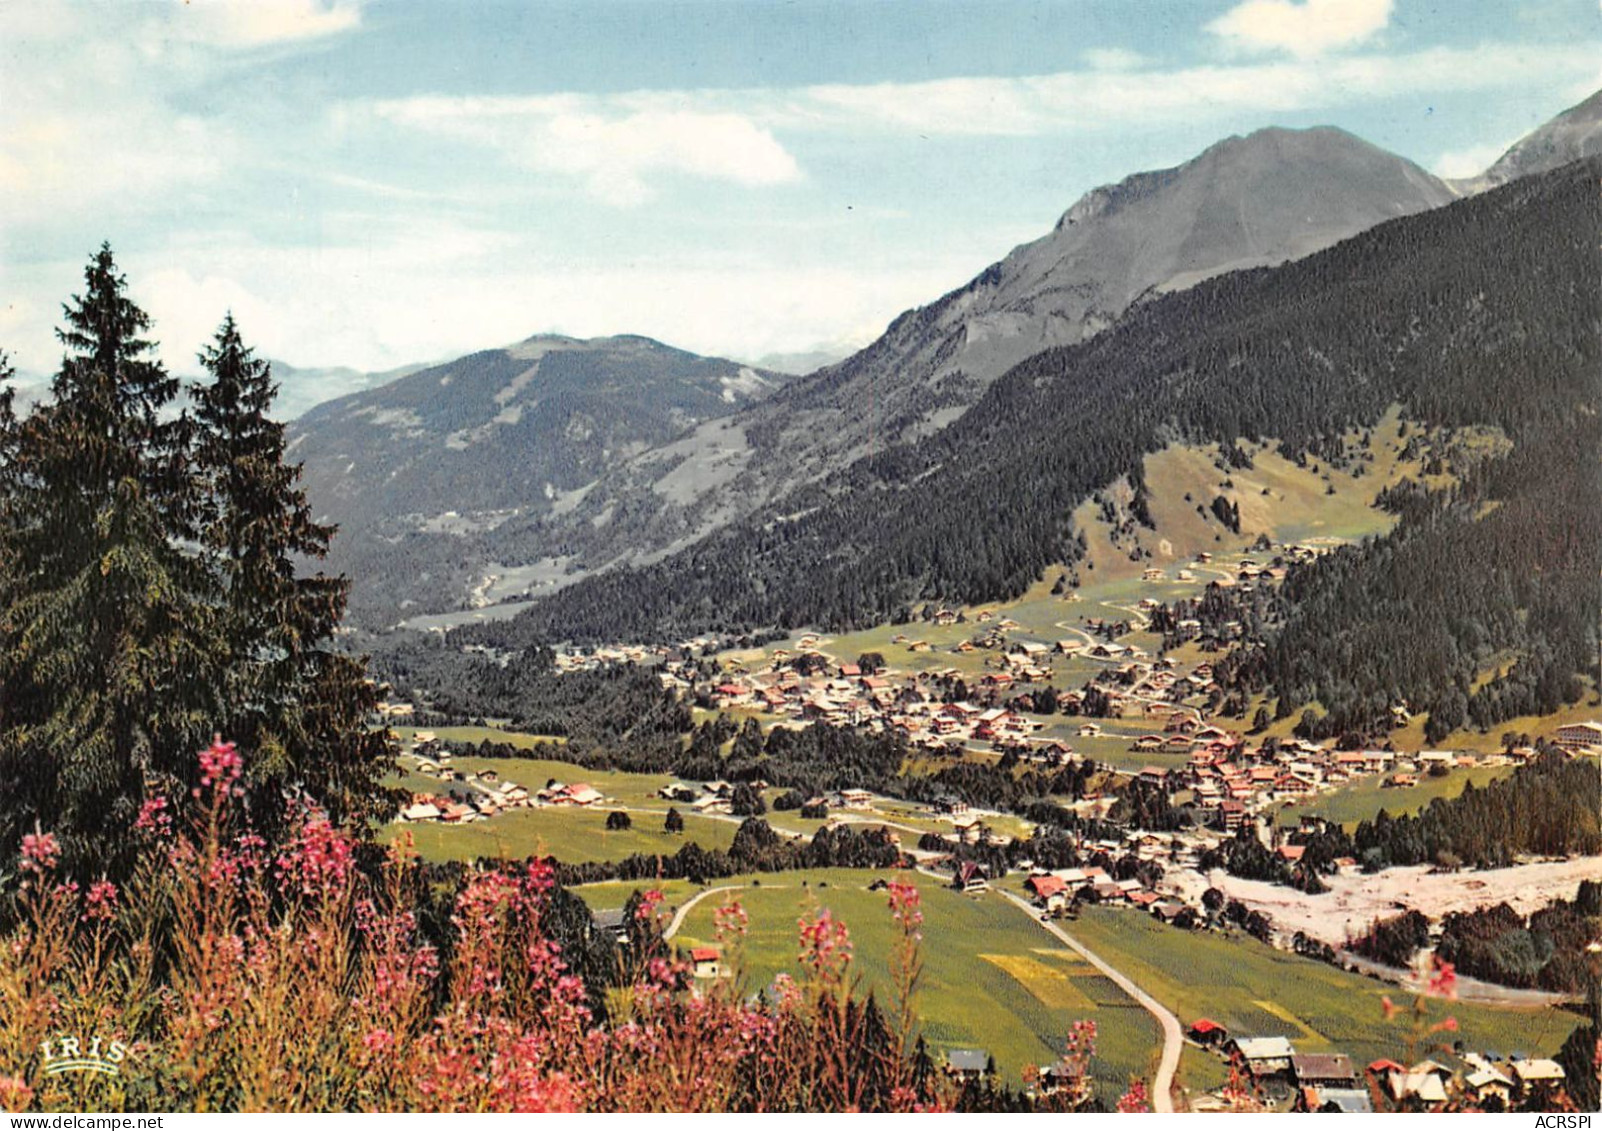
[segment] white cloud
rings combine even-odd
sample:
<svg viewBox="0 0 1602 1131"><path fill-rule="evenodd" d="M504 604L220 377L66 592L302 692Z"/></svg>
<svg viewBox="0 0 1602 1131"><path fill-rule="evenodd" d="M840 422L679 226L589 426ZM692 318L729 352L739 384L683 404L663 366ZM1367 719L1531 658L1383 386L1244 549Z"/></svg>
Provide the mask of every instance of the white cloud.
<svg viewBox="0 0 1602 1131"><path fill-rule="evenodd" d="M685 96L667 91L636 108L628 101L570 95L526 98L423 97L381 102L372 107L379 119L488 146L524 168L578 179L595 197L614 205L635 205L652 197L651 177L665 172L762 187L794 181L800 177L799 165L770 132L734 110L684 106Z"/></svg>
<svg viewBox="0 0 1602 1131"><path fill-rule="evenodd" d="M1595 44L1577 43L1534 51L1521 45L1487 44L1470 48L1434 48L1403 54L1366 54L1161 70L1064 72L1039 76L947 79L907 84L817 86L778 96L750 91L740 99L757 120L794 128L884 129L924 134L1025 135L1127 128L1133 125L1204 122L1211 116L1247 111L1267 121L1275 114L1344 106L1415 91L1432 93L1519 88L1560 75L1591 76L1596 68Z"/></svg>
<svg viewBox="0 0 1602 1131"><path fill-rule="evenodd" d="M152 315L163 358L175 371L194 371L194 355L230 307L248 340L263 354L302 366L346 365L368 371L448 357L550 331L585 337L625 332L644 334L696 352L747 357L808 349L821 340L871 341L899 313L971 278L1010 238L986 231L965 234L937 248L897 256L893 261L839 261L812 252L804 237L786 254L738 254L719 248L587 258L550 249L543 238L447 226L424 230L376 232L371 242L279 249L242 234L161 249L160 254L119 256L133 299ZM15 341L49 345L47 321L56 312L41 309L37 326Z"/></svg>
<svg viewBox="0 0 1602 1131"><path fill-rule="evenodd" d="M6 219L13 224L88 213L112 205L123 211L172 210L182 193L208 184L247 152L239 130L213 98L187 102L184 95L226 73L241 50L314 41L358 26L362 9L352 0L187 0L183 3L96 4L0 3L0 195L6 200Z"/></svg>
<svg viewBox="0 0 1602 1131"><path fill-rule="evenodd" d="M1282 50L1301 56L1314 56L1367 41L1388 26L1394 0L1246 0L1207 25L1208 30L1237 46L1253 50Z"/></svg>
<svg viewBox="0 0 1602 1131"><path fill-rule="evenodd" d="M200 0L191 3L187 0L183 5L175 5L174 26L192 36L224 46L252 47L320 38L354 29L361 23L361 4L352 0Z"/></svg>
<svg viewBox="0 0 1602 1131"><path fill-rule="evenodd" d="M1148 64L1148 58L1140 53L1127 49L1115 48L1091 48L1082 52L1081 57L1090 69L1106 71L1123 71L1136 69Z"/></svg>
<svg viewBox="0 0 1602 1131"><path fill-rule="evenodd" d="M1457 179L1473 177L1483 172L1500 157L1507 147L1494 144L1488 144L1443 153L1434 161L1431 171L1444 179Z"/></svg>

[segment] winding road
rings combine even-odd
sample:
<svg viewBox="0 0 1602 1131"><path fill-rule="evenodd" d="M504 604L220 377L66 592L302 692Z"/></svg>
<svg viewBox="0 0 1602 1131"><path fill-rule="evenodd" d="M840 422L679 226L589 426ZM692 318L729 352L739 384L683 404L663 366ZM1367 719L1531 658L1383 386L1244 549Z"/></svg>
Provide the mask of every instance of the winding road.
<svg viewBox="0 0 1602 1131"><path fill-rule="evenodd" d="M1172 1096L1173 1083L1183 1046L1183 1031L1175 1015L1121 972L1110 965L1054 923L1040 919L1036 910L1024 899L1010 892L999 892L1015 904L1033 920L1077 953L1118 986L1157 1020L1164 1033L1164 1045L1159 1065L1150 1089L1153 1111L1161 1113L1173 1113Z"/></svg>
<svg viewBox="0 0 1602 1131"><path fill-rule="evenodd" d="M664 939L670 939L677 933L687 915L699 902L707 897L721 892L741 890L740 885L725 885L717 887L708 888L696 894L684 903L678 907L663 934Z"/></svg>

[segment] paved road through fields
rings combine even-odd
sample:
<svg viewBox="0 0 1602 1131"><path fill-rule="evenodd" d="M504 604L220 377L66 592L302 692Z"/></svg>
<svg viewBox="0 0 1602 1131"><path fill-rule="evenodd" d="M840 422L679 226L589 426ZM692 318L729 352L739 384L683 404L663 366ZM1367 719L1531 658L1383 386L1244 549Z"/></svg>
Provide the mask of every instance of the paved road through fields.
<svg viewBox="0 0 1602 1131"><path fill-rule="evenodd" d="M1183 1033L1178 1019L1165 1007L1124 975L1052 922L1040 920L1037 910L1025 900L1010 892L999 892L1019 907L1042 927L1080 955L1118 986L1157 1020L1163 1031L1164 1043L1161 1059L1150 1089L1153 1111L1163 1113L1173 1112L1171 1092L1183 1045Z"/></svg>

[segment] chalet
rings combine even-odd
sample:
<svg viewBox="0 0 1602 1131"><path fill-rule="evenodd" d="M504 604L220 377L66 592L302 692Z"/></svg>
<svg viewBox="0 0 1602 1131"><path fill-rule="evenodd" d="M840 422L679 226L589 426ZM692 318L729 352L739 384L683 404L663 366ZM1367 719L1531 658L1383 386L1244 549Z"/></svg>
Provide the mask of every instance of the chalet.
<svg viewBox="0 0 1602 1131"><path fill-rule="evenodd" d="M471 806L463 802L451 801L445 804L441 811L441 820L447 823L470 823L481 818L480 814Z"/></svg>
<svg viewBox="0 0 1602 1131"><path fill-rule="evenodd" d="M709 979L722 977L719 949L712 947L695 947L690 950L690 959L693 965L693 973L695 977Z"/></svg>
<svg viewBox="0 0 1602 1131"><path fill-rule="evenodd" d="M871 807L872 801L872 796L867 790L859 789L842 789L839 794L841 805L847 808L864 809Z"/></svg>
<svg viewBox="0 0 1602 1131"><path fill-rule="evenodd" d="M657 793L660 798L674 802L689 803L694 801L700 794L700 790L693 786L680 782L675 782L661 788Z"/></svg>
<svg viewBox="0 0 1602 1131"><path fill-rule="evenodd" d="M1153 917L1165 923L1173 923L1186 909L1185 905L1175 900L1159 900L1151 904L1150 909Z"/></svg>
<svg viewBox="0 0 1602 1131"><path fill-rule="evenodd" d="M1327 1088L1356 1088L1358 1084L1357 1073L1350 1059L1344 1054L1294 1054L1291 1059L1291 1072L1295 1083L1302 1087Z"/></svg>
<svg viewBox="0 0 1602 1131"><path fill-rule="evenodd" d="M980 1082L991 1070L991 1058L987 1051L980 1049L954 1049L947 1052L945 1068L949 1076L961 1082Z"/></svg>
<svg viewBox="0 0 1602 1131"><path fill-rule="evenodd" d="M1241 1061L1252 1076L1258 1078L1287 1075L1290 1071L1292 1058L1295 1054L1290 1042L1285 1036L1271 1037L1236 1037L1227 1042L1224 1049L1228 1055Z"/></svg>
<svg viewBox="0 0 1602 1131"><path fill-rule="evenodd" d="M1140 770L1137 780L1144 784L1162 789L1167 787L1170 772L1166 768L1148 765Z"/></svg>
<svg viewBox="0 0 1602 1131"><path fill-rule="evenodd" d="M1221 1045L1228 1040L1228 1031L1226 1027L1206 1018L1202 1018L1194 1022L1188 1031L1187 1036L1196 1043L1205 1047L1211 1047Z"/></svg>
<svg viewBox="0 0 1602 1131"><path fill-rule="evenodd" d="M1559 727L1553 740L1555 745L1571 753L1577 753L1602 749L1602 722L1592 721L1584 721L1565 725Z"/></svg>
<svg viewBox="0 0 1602 1131"><path fill-rule="evenodd" d="M1146 734L1135 739L1132 748L1137 751L1151 751L1160 749L1165 744L1165 738L1160 735Z"/></svg>
<svg viewBox="0 0 1602 1131"><path fill-rule="evenodd" d="M1390 776L1384 783L1385 788L1411 788L1418 786L1418 779L1416 775L1411 773L1397 773Z"/></svg>
<svg viewBox="0 0 1602 1131"><path fill-rule="evenodd" d="M1065 1059L1043 1069L1040 1073L1037 1094L1044 1096L1051 1096L1060 1093L1075 1093L1086 1087L1088 1083L1082 1067Z"/></svg>
<svg viewBox="0 0 1602 1131"><path fill-rule="evenodd" d="M1239 800L1232 798L1226 798L1219 803L1220 820L1225 831L1230 832L1237 830L1248 822L1249 815L1244 804Z"/></svg>
<svg viewBox="0 0 1602 1131"><path fill-rule="evenodd" d="M626 945L628 938L628 925L623 908L597 910L593 914L593 922L596 929L610 935L618 942Z"/></svg>
<svg viewBox="0 0 1602 1131"><path fill-rule="evenodd" d="M1150 582L1159 582L1165 580L1165 574L1163 569L1156 567L1148 567L1143 572L1143 580Z"/></svg>
<svg viewBox="0 0 1602 1131"><path fill-rule="evenodd" d="M1115 902L1124 900L1126 896L1125 890L1116 882L1106 878L1102 878L1093 881L1091 886L1098 900L1105 902Z"/></svg>
<svg viewBox="0 0 1602 1131"><path fill-rule="evenodd" d="M1024 886L1035 898L1035 902L1040 906L1049 910L1062 905L1068 899L1068 882L1057 876L1048 874L1041 876L1033 876L1026 880Z"/></svg>
<svg viewBox="0 0 1602 1131"><path fill-rule="evenodd" d="M1293 1108L1296 1112L1329 1112L1345 1114L1373 1114L1372 1097L1366 1088L1359 1087L1337 1088L1302 1087L1298 1089Z"/></svg>
<svg viewBox="0 0 1602 1131"><path fill-rule="evenodd" d="M1161 896L1155 892L1145 891L1127 891L1126 896L1130 903L1142 910L1150 910L1161 900Z"/></svg>
<svg viewBox="0 0 1602 1131"><path fill-rule="evenodd" d="M585 783L574 783L569 785L557 785L546 790L544 799L550 804L556 806L572 806L587 807L605 799L604 794Z"/></svg>
<svg viewBox="0 0 1602 1131"><path fill-rule="evenodd" d="M1505 1108L1512 1100L1514 1089L1514 1081L1507 1075L1493 1066L1487 1066L1470 1071L1463 1079L1464 1088L1473 1099L1482 1104L1494 1098Z"/></svg>
<svg viewBox="0 0 1602 1131"><path fill-rule="evenodd" d="M1439 1110L1449 1101L1444 1081L1450 1074L1445 1072L1431 1062L1426 1062L1432 1069L1421 1065L1409 1070L1388 1070L1382 1078L1384 1087L1391 1099L1398 1102L1410 1101L1429 1110Z"/></svg>
<svg viewBox="0 0 1602 1131"><path fill-rule="evenodd" d="M977 816L968 815L953 818L953 828L961 842L967 844L978 844L986 838L987 828Z"/></svg>
<svg viewBox="0 0 1602 1131"><path fill-rule="evenodd" d="M1523 1102L1539 1101L1549 1098L1553 1092L1562 1087L1566 1072L1556 1061L1548 1059L1516 1059L1508 1064L1516 1085L1519 1099Z"/></svg>
<svg viewBox="0 0 1602 1131"><path fill-rule="evenodd" d="M1102 729L1100 725L1095 723L1084 723L1077 730L1077 736L1082 738L1091 737L1099 737L1102 733Z"/></svg>
<svg viewBox="0 0 1602 1131"><path fill-rule="evenodd" d="M404 808L399 816L402 822L423 822L439 820L442 815L441 811L434 803L425 801L418 801Z"/></svg>
<svg viewBox="0 0 1602 1131"><path fill-rule="evenodd" d="M956 816L966 815L970 806L963 799L953 794L943 794L936 797L930 806L936 814Z"/></svg>
<svg viewBox="0 0 1602 1131"><path fill-rule="evenodd" d="M988 883L983 867L972 861L963 861L958 864L954 874L953 889L968 893L982 892L988 889Z"/></svg>

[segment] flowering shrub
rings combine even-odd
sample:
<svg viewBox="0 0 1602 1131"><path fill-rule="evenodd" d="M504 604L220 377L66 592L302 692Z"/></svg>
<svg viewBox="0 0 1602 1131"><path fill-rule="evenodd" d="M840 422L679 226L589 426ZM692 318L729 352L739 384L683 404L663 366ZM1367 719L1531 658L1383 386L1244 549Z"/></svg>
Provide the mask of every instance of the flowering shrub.
<svg viewBox="0 0 1602 1131"><path fill-rule="evenodd" d="M542 1111L599 1110L931 1110L951 1102L942 1078L914 1068L908 1019L917 970L918 893L910 884L892 888L890 909L902 931L896 1022L889 1026L852 978L850 933L826 911L801 923L801 980L781 979L764 995L750 996L737 974L746 913L732 901L716 914L717 933L736 975L696 991L688 967L660 943L661 892L647 892L637 902L638 936L658 942L620 964L618 992L600 1013L549 922L558 894L549 864L471 873L455 893L442 947L429 940L421 926L422 868L406 843L394 847L376 876L361 870L356 839L313 809L292 813L281 845L272 848L242 823L237 802L243 759L233 745L217 741L200 755L201 785L182 812L159 795L144 803L134 827L146 846L141 866L123 888L101 879L84 888L58 875L59 849L49 832L32 833L23 844L21 881L10 895L11 927L0 941L0 1108L59 1109ZM119 1073L48 1073L46 1043L76 1033L122 1050Z"/></svg>

